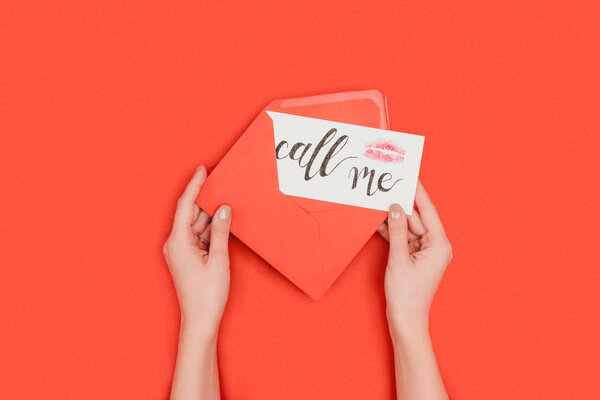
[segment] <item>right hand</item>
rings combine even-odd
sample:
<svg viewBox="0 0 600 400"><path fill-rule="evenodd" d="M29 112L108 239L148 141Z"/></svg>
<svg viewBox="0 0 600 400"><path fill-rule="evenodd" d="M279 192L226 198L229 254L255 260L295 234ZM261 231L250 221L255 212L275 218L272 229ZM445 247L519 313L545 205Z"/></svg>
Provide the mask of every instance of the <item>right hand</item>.
<svg viewBox="0 0 600 400"><path fill-rule="evenodd" d="M429 309L445 270L452 258L452 250L435 207L424 188L419 181L415 199L418 210L413 210L413 214L407 217L400 205L394 203L390 208L387 224L383 223L377 231L390 243L389 257L385 277L385 292L387 304L387 315L391 333L394 339L407 335L424 333L428 332Z"/></svg>

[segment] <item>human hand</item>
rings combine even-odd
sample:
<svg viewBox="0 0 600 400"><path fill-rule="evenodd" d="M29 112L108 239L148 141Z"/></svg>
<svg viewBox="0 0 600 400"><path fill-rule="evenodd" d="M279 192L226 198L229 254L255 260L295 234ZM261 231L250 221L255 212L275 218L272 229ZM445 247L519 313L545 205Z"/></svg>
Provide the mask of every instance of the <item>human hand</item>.
<svg viewBox="0 0 600 400"><path fill-rule="evenodd" d="M419 210L413 210L412 215L407 216L400 205L394 204L390 208L387 224L383 223L377 231L390 243L388 263L385 275L385 292L387 304L387 315L391 333L394 340L406 335L428 333L429 309L444 272L452 257L452 250L435 207L425 190L419 181L417 188L415 200Z"/></svg>
<svg viewBox="0 0 600 400"><path fill-rule="evenodd" d="M231 219L231 207L224 205L217 210L211 223L209 214L199 208L195 201L207 176L206 168L202 165L196 171L178 202L171 234L164 245L163 249L175 286L180 306L183 325L192 326L209 335L216 335L229 293L230 280L228 242ZM210 240L210 249L208 249L208 240Z"/></svg>

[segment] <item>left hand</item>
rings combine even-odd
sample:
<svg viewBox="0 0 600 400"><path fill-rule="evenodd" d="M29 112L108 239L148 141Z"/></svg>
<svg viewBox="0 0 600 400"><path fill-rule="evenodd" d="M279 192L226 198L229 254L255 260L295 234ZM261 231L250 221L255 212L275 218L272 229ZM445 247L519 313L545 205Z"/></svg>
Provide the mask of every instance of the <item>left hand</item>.
<svg viewBox="0 0 600 400"><path fill-rule="evenodd" d="M231 207L223 205L215 212L215 216L210 223L210 215L199 208L195 201L207 176L206 168L202 165L196 171L184 192L178 201L172 231L163 248L164 254L174 282L181 310L182 324L190 325L201 330L209 335L216 335L224 310L229 293L230 281L228 242L231 219ZM207 246L210 238L210 250Z"/></svg>

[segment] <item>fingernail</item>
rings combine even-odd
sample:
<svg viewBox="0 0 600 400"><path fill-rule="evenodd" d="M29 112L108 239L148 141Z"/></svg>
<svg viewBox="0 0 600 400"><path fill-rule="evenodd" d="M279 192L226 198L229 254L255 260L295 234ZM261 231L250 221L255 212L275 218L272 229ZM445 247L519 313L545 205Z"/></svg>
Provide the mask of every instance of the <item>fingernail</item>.
<svg viewBox="0 0 600 400"><path fill-rule="evenodd" d="M402 213L402 209L400 205L398 204L392 204L390 207L389 217L392 219L398 219L401 217Z"/></svg>
<svg viewBox="0 0 600 400"><path fill-rule="evenodd" d="M197 168L196 172L198 172L202 170L203 169L205 169L204 165L201 165Z"/></svg>
<svg viewBox="0 0 600 400"><path fill-rule="evenodd" d="M219 219L225 220L229 220L231 216L231 209L229 206L223 205L225 206L221 206L218 212L218 215Z"/></svg>

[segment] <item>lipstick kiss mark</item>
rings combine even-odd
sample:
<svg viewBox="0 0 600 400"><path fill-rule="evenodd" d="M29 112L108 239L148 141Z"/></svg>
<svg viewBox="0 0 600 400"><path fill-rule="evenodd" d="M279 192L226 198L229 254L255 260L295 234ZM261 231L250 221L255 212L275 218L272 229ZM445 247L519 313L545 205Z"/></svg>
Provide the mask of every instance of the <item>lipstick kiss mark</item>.
<svg viewBox="0 0 600 400"><path fill-rule="evenodd" d="M392 140L378 139L365 144L366 151L362 154L367 158L387 163L394 163L399 164L404 162L406 151Z"/></svg>

